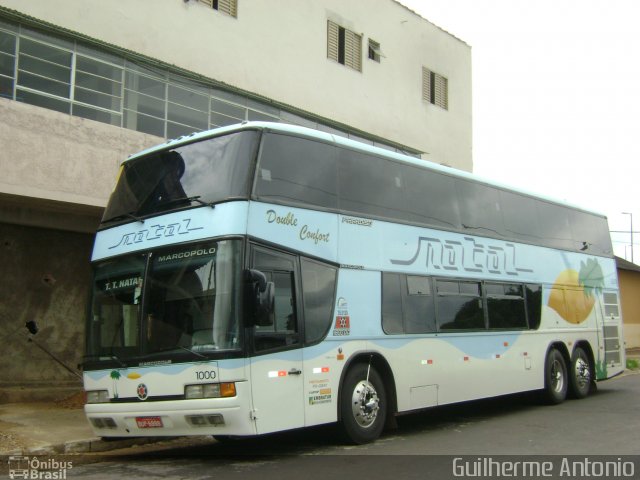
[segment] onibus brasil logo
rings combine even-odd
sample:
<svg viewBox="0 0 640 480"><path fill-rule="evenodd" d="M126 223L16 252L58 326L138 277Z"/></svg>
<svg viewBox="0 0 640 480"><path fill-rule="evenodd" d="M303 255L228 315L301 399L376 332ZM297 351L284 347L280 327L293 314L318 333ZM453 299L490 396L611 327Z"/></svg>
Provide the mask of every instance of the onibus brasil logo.
<svg viewBox="0 0 640 480"><path fill-rule="evenodd" d="M9 479L60 480L67 479L67 471L73 468L73 462L58 460L54 458L43 458L35 456L30 457L26 456L9 456L8 460L9 474Z"/></svg>

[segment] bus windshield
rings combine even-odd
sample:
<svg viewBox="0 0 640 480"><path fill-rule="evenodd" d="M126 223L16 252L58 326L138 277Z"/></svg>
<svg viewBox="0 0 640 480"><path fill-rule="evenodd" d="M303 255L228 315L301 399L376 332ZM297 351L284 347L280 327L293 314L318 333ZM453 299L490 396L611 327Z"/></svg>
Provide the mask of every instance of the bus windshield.
<svg viewBox="0 0 640 480"><path fill-rule="evenodd" d="M213 204L232 198L247 199L249 194L251 169L251 163L255 155L259 134L254 131L244 131L216 137L154 153L124 163L118 182L110 198L102 220L102 226L108 226L135 218L191 206L193 204Z"/></svg>
<svg viewBox="0 0 640 480"><path fill-rule="evenodd" d="M240 349L240 325L238 308L241 291L241 240L228 240L192 244L158 251L131 255L103 262L96 266L93 287L93 298L88 328L87 356L94 360L124 360L173 351L182 353L188 351L197 356L224 350Z"/></svg>

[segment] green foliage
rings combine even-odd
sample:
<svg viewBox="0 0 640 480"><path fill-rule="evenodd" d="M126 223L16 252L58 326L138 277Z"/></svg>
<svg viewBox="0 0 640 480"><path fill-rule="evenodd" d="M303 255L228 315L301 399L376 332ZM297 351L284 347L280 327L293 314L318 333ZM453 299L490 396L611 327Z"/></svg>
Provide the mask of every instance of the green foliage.
<svg viewBox="0 0 640 480"><path fill-rule="evenodd" d="M639 368L640 366L638 360L634 359L627 359L626 362L626 368L634 370Z"/></svg>
<svg viewBox="0 0 640 480"><path fill-rule="evenodd" d="M605 362L598 361L596 364L596 379L600 380L608 378L607 377L607 367L605 363Z"/></svg>
<svg viewBox="0 0 640 480"><path fill-rule="evenodd" d="M596 259L591 258L586 261L586 263L582 260L579 275L579 284L584 287L584 293L587 297L591 297L594 293L599 294L604 286L604 275L601 267Z"/></svg>

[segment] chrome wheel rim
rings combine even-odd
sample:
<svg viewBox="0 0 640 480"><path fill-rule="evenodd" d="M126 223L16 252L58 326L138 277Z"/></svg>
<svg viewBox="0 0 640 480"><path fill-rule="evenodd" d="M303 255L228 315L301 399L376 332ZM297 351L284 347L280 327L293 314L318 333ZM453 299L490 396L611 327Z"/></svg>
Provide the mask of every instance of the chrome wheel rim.
<svg viewBox="0 0 640 480"><path fill-rule="evenodd" d="M379 409L379 398L375 387L368 380L363 380L357 383L352 394L352 410L353 416L356 422L360 427L367 428L373 425L377 417Z"/></svg>
<svg viewBox="0 0 640 480"><path fill-rule="evenodd" d="M581 357L576 360L575 365L575 374L576 382L577 386L581 389L590 384L591 378L591 374L588 362L583 358Z"/></svg>
<svg viewBox="0 0 640 480"><path fill-rule="evenodd" d="M558 393L562 392L564 388L564 382L565 382L562 365L560 361L556 359L554 359L551 365L551 386L553 390Z"/></svg>

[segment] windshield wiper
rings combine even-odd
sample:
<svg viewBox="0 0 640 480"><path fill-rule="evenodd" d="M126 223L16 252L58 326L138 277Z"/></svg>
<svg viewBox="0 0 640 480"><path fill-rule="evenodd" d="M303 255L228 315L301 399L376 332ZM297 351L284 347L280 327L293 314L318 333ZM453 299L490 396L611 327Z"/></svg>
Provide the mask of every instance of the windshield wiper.
<svg viewBox="0 0 640 480"><path fill-rule="evenodd" d="M188 352L198 357L203 358L207 360L209 360L209 358L195 351L185 347L181 346L177 346L177 348Z"/></svg>
<svg viewBox="0 0 640 480"><path fill-rule="evenodd" d="M212 202L206 202L200 199L201 197L199 194L198 196L184 197L169 200L161 203L161 206L171 205L170 204L182 202L189 201L190 203L194 201L203 205L208 206L215 209L215 204Z"/></svg>
<svg viewBox="0 0 640 480"><path fill-rule="evenodd" d="M136 216L132 213L123 213L125 214L118 215L111 218L102 222L108 222L115 221L127 218L135 220L141 223L144 223L144 219L140 217Z"/></svg>

